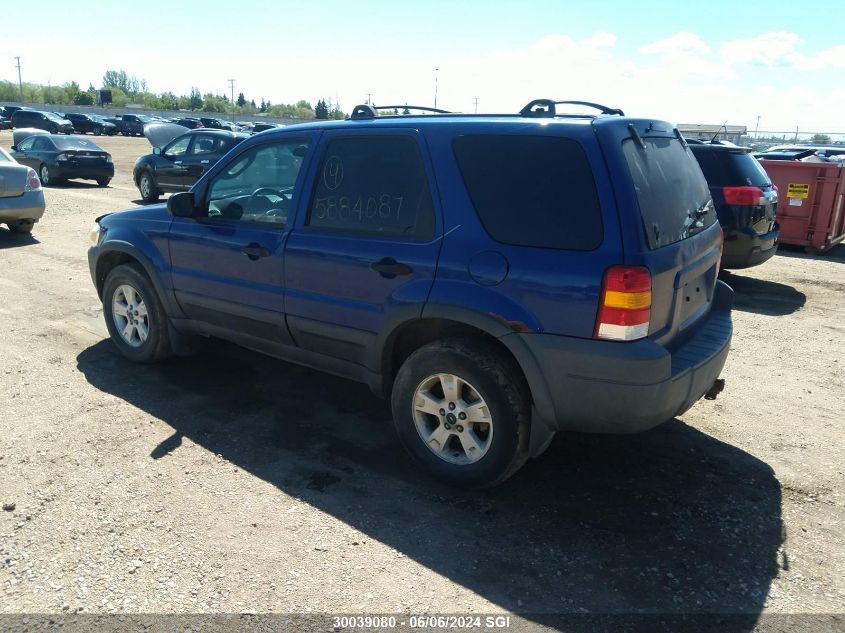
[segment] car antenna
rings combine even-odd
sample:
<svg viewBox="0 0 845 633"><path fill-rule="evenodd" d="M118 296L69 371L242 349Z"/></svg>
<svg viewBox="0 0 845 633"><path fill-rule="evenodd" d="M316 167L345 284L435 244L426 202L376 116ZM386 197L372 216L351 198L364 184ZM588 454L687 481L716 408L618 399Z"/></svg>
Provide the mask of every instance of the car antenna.
<svg viewBox="0 0 845 633"><path fill-rule="evenodd" d="M710 144L712 144L716 139L723 128L725 128L726 133L727 132L726 127L727 120L724 121L724 122L719 128L716 133L711 139Z"/></svg>

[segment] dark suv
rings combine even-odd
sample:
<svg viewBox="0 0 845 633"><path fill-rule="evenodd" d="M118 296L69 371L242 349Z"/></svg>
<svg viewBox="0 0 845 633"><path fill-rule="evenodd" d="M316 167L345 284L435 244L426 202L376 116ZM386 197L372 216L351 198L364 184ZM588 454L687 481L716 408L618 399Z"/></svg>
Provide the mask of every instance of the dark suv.
<svg viewBox="0 0 845 633"><path fill-rule="evenodd" d="M778 246L779 228L775 220L778 193L764 169L752 154L753 149L727 145L690 141L692 151L699 163L709 186L724 236L724 247L721 266L726 269L741 269L758 265L768 260L776 253Z"/></svg>
<svg viewBox="0 0 845 633"><path fill-rule="evenodd" d="M74 130L72 123L51 112L45 112L33 110L20 109L12 113L11 122L13 128L35 128L45 130L55 134L59 133L72 134Z"/></svg>
<svg viewBox="0 0 845 633"><path fill-rule="evenodd" d="M731 340L732 290L717 278L722 238L706 182L686 144L671 123L623 117L621 111L602 107L598 116L560 114L561 103L539 99L515 115L379 116L371 106L356 106L349 120L296 125L254 136L233 147L189 192L175 194L164 204L99 217L88 261L111 337L123 356L142 363L192 351L198 337L220 337L274 356L367 383L376 394L390 397L396 429L405 448L436 476L460 486L490 486L507 478L530 456L540 455L558 429L626 434L646 430L686 411L703 395L715 397Z"/></svg>

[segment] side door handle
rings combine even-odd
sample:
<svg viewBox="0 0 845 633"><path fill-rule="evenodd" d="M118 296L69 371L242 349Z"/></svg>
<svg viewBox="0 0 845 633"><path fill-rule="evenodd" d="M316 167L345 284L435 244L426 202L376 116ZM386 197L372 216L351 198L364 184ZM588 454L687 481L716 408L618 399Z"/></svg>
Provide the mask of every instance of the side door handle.
<svg viewBox="0 0 845 633"><path fill-rule="evenodd" d="M200 163L203 164L208 164L209 162L209 160L201 160Z"/></svg>
<svg viewBox="0 0 845 633"><path fill-rule="evenodd" d="M385 278L391 279L397 276L403 276L413 274L413 268L406 264L397 262L394 258L386 257L378 261L371 264L370 269L378 273Z"/></svg>
<svg viewBox="0 0 845 633"><path fill-rule="evenodd" d="M256 243L252 243L242 248L241 252L251 260L255 261L261 258L270 256L271 252L267 248L263 247Z"/></svg>

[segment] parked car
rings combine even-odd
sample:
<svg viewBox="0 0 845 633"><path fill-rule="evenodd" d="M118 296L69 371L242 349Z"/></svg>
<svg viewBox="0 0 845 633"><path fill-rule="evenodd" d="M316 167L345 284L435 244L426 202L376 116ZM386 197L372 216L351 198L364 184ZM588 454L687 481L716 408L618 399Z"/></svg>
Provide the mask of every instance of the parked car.
<svg viewBox="0 0 845 633"><path fill-rule="evenodd" d="M816 150L812 148L800 149L770 150L763 152L758 152L754 154L755 159L760 160L801 160L815 156L816 156Z"/></svg>
<svg viewBox="0 0 845 633"><path fill-rule="evenodd" d="M250 131L253 133L257 133L265 131L271 129L275 129L281 127L280 125L273 123L260 122L262 123L255 123L252 127Z"/></svg>
<svg viewBox="0 0 845 633"><path fill-rule="evenodd" d="M182 118L177 118L172 120L172 122L183 127L190 129L198 129L203 127L202 122L198 119L187 117Z"/></svg>
<svg viewBox="0 0 845 633"><path fill-rule="evenodd" d="M232 124L221 120L217 118L205 117L199 117L203 127L214 129L219 129L232 131Z"/></svg>
<svg viewBox="0 0 845 633"><path fill-rule="evenodd" d="M143 131L145 125L153 122L151 118L145 115L125 114L114 117L117 128L119 133L125 136L143 136Z"/></svg>
<svg viewBox="0 0 845 633"><path fill-rule="evenodd" d="M40 181L35 171L31 168L17 163L12 156L0 146L0 222L5 223L12 232L23 233L30 233L35 225L43 216L46 204Z"/></svg>
<svg viewBox="0 0 845 633"><path fill-rule="evenodd" d="M56 134L60 133L69 134L73 133L73 126L71 122L58 116L51 112L44 112L40 111L19 109L12 114L11 120L13 128L38 128L48 131L52 134Z"/></svg>
<svg viewBox="0 0 845 633"><path fill-rule="evenodd" d="M23 106L4 106L0 108L0 113L7 118L11 119L13 113L19 110L29 110L31 109Z"/></svg>
<svg viewBox="0 0 845 633"><path fill-rule="evenodd" d="M65 116L73 125L75 132L81 134L91 133L97 135L108 134L107 129L112 127L113 133L117 132L116 126L103 120L96 118L92 115L77 113L67 113Z"/></svg>
<svg viewBox="0 0 845 633"><path fill-rule="evenodd" d="M118 127L113 122L109 120L105 117L101 115L95 114L89 114L88 116L94 121L102 125L102 133L108 136L110 136L118 134Z"/></svg>
<svg viewBox="0 0 845 633"><path fill-rule="evenodd" d="M0 130L5 130L12 129L12 127L10 119L9 119L4 116L0 115Z"/></svg>
<svg viewBox="0 0 845 633"><path fill-rule="evenodd" d="M153 147L153 153L141 157L136 161L133 172L134 181L144 201L149 202L155 201L165 192L186 191L212 166L229 150L247 137L247 135L220 130L202 129L186 131L183 127L175 124L152 124L145 129L145 135Z"/></svg>
<svg viewBox="0 0 845 633"><path fill-rule="evenodd" d="M349 121L298 125L248 137L208 171L189 192L173 194L166 204L99 217L89 253L90 269L112 339L123 356L142 363L191 350L193 337L217 336L272 355L370 384L375 393L390 397L396 430L405 448L431 472L453 485L492 486L514 473L528 456L541 454L557 430L627 433L643 431L683 413L704 395L715 398L731 340L732 289L716 279L722 238L707 184L689 148L671 123L622 116L622 111L599 106L599 116L559 114L567 102L537 100L514 116L378 116L372 106L356 106Z"/></svg>
<svg viewBox="0 0 845 633"><path fill-rule="evenodd" d="M721 262L722 269L740 269L762 264L776 253L778 246L779 228L775 219L778 197L778 192L763 168L751 153L753 149L719 144L690 142L691 149L698 162L707 181L724 237L724 245Z"/></svg>
<svg viewBox="0 0 845 633"><path fill-rule="evenodd" d="M87 138L80 136L59 137L48 135L33 135L13 146L13 155L18 162L37 170L43 185L48 186L58 184L68 179L87 179L94 180L102 187L107 186L114 175L114 167L111 155Z"/></svg>

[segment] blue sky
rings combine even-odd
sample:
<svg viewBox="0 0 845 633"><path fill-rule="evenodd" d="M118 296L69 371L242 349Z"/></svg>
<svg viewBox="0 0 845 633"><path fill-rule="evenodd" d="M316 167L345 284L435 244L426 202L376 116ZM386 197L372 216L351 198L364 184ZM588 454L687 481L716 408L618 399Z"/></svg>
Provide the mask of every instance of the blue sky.
<svg viewBox="0 0 845 633"><path fill-rule="evenodd" d="M845 8L841 2L816 1L805 10L789 2L556 2L539 0L523 3L486 1L305 2L207 1L75 2L71 19L60 19L71 3L40 0L38 14L54 19L39 19L37 29L7 28L0 43L0 79L17 80L13 56L21 55L24 80L57 84L70 80L98 85L105 69L123 69L146 80L151 90L184 93L195 85L202 91L226 92L226 79L236 77L236 92L277 102L336 97L347 110L371 93L375 102L433 103L436 73L440 107L472 112L472 97L478 97L480 111L513 111L532 98L551 97L602 101L637 115L661 117L678 122L723 122L754 127L759 114L761 129L845 132L842 108L845 98ZM31 24L32 7L23 2L4 7L4 25Z"/></svg>

